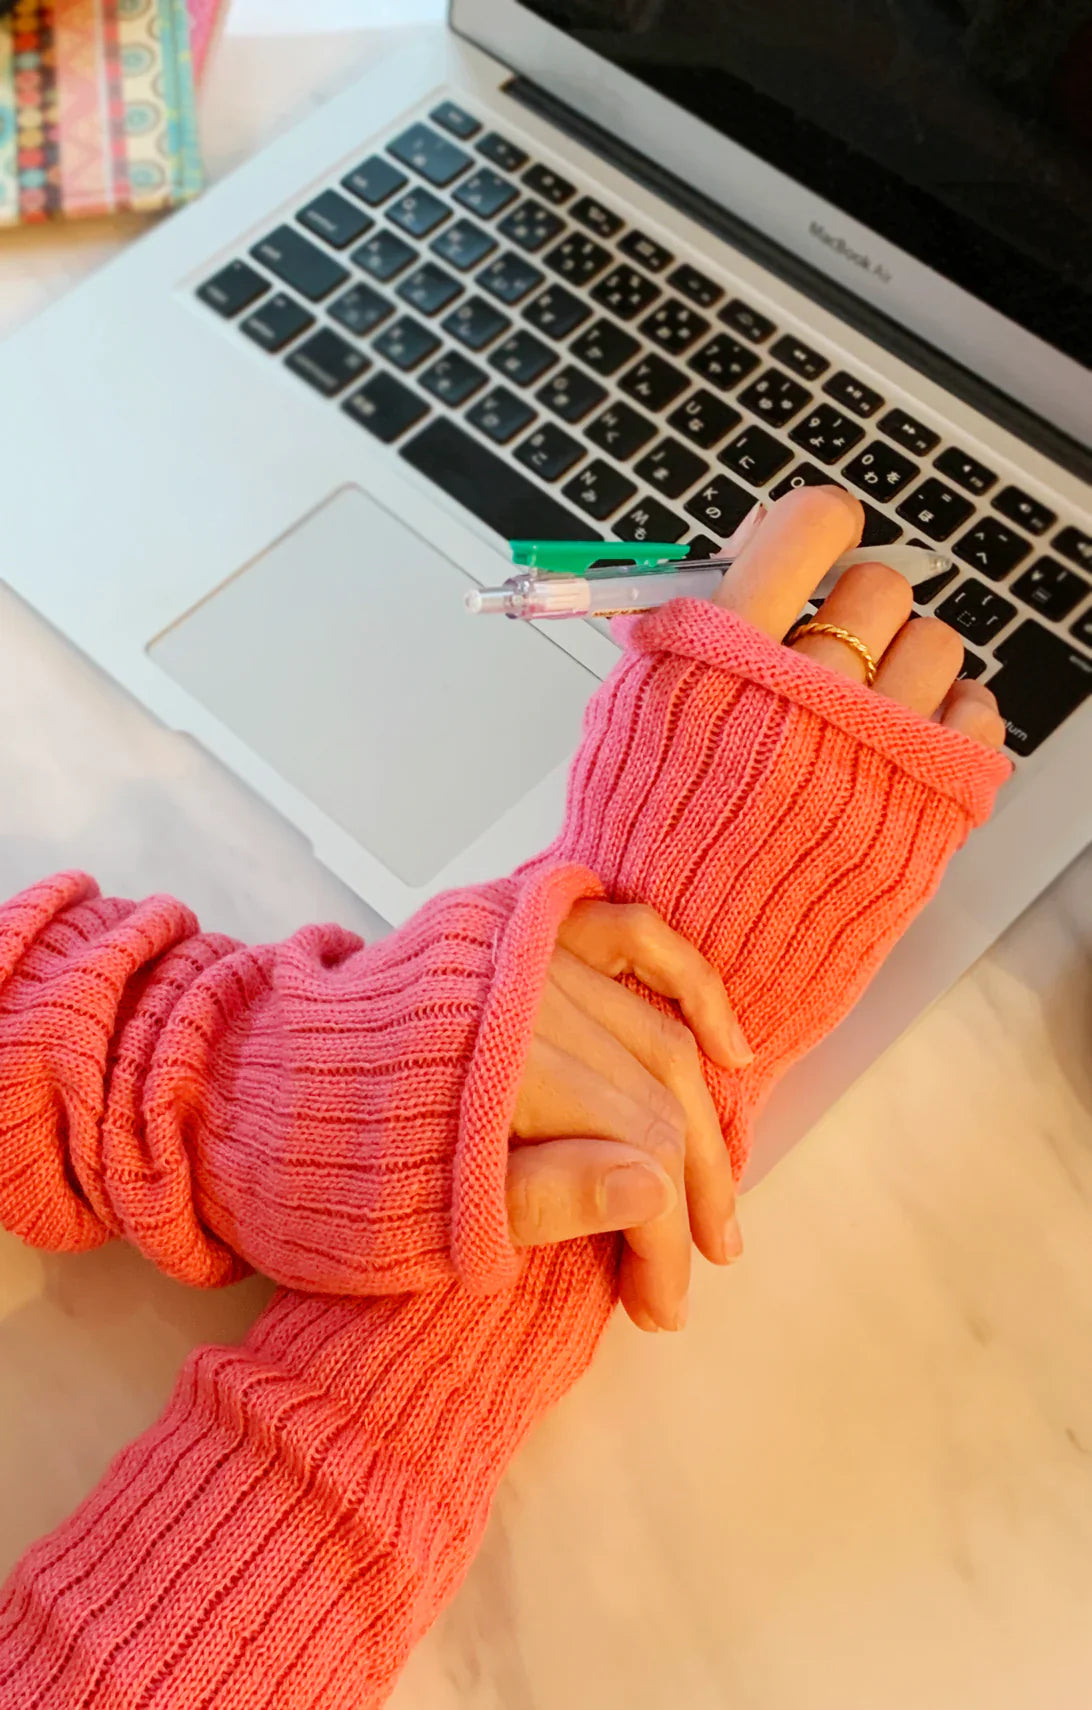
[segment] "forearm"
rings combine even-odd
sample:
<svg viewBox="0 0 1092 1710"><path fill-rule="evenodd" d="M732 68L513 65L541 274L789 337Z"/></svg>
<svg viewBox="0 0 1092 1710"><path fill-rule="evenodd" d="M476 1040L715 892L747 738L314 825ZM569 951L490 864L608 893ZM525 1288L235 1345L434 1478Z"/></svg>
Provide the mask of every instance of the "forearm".
<svg viewBox="0 0 1092 1710"><path fill-rule="evenodd" d="M65 1525L30 1551L14 1573L0 1606L0 1705L19 1710L198 1710L226 1704L237 1710L373 1710L385 1700L411 1648L458 1587L480 1539L496 1484L526 1432L587 1367L613 1303L614 1247L602 1240L535 1253L514 1291L482 1299L451 1285L427 1295L372 1301L322 1299L281 1292L240 1349L205 1348L190 1357L162 1420L120 1455L98 1489Z"/></svg>
<svg viewBox="0 0 1092 1710"><path fill-rule="evenodd" d="M0 1223L36 1246L73 1251L124 1236L177 1280L205 1287L231 1281L253 1266L290 1286L341 1293L384 1293L439 1286L457 1275L475 1289L509 1283L517 1269L505 1216L504 1181L511 1111L537 1002L560 922L578 898L599 893L586 870L550 865L541 872L436 898L402 929L370 950L337 926L310 926L281 944L251 948L200 931L191 912L167 896L135 904L104 898L82 874L59 875L0 909Z"/></svg>

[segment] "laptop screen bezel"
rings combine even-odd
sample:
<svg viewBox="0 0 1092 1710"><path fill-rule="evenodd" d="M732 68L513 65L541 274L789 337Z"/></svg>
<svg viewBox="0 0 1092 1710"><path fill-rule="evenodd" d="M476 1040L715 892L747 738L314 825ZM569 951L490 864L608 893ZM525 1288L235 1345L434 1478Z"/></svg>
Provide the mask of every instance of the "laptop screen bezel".
<svg viewBox="0 0 1092 1710"><path fill-rule="evenodd" d="M846 213L513 0L450 0L449 21L455 31L720 205L896 323L903 326L1085 446L1092 446L1092 376L1079 363Z"/></svg>

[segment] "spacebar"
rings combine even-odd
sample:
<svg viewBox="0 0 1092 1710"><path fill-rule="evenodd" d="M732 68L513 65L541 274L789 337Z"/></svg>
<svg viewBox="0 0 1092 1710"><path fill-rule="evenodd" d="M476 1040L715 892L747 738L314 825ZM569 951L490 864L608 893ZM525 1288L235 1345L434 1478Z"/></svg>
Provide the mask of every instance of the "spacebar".
<svg viewBox="0 0 1092 1710"><path fill-rule="evenodd" d="M603 538L577 513L566 508L448 419L437 418L400 449L403 458L505 539L575 540Z"/></svg>

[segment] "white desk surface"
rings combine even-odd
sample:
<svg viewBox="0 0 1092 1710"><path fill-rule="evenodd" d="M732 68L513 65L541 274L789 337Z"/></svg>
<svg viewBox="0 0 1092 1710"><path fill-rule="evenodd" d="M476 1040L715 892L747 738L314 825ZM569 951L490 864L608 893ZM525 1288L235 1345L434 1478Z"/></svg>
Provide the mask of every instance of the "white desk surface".
<svg viewBox="0 0 1092 1710"><path fill-rule="evenodd" d="M393 1702L400 1710L934 1710L1088 1710L1092 1677L1092 854L1086 854L745 1202L746 1260L727 1278L703 1268L687 1335L644 1339L617 1322L593 1372L525 1450L501 1491L487 1543L460 1596L416 1654ZM318 866L300 839L204 755L163 730L0 588L0 891L7 894L54 868L83 864L120 895L172 889L195 905L208 925L262 940L320 916L367 928L369 912ZM0 1571L87 1492L114 1452L158 1413L184 1351L200 1340L237 1336L268 1293L260 1280L218 1295L186 1294L124 1250L45 1259L0 1236ZM201 101L207 160L216 175L353 74L375 45L368 33L266 39L236 31L225 36ZM104 227L69 227L0 238L0 332L7 331L106 257L120 239ZM238 23L296 25L313 10L292 0L240 0ZM347 8L329 0L322 17L338 22Z"/></svg>

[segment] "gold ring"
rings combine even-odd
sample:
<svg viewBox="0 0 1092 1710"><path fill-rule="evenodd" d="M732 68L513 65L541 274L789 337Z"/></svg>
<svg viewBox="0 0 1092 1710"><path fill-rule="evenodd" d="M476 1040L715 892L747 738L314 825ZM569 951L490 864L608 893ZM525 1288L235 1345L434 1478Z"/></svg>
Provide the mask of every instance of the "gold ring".
<svg viewBox="0 0 1092 1710"><path fill-rule="evenodd" d="M819 621L805 621L794 628L789 638L788 646L807 634L830 636L852 649L864 666L866 674L865 687L873 688L877 674L877 665L865 643L856 635L841 626Z"/></svg>

